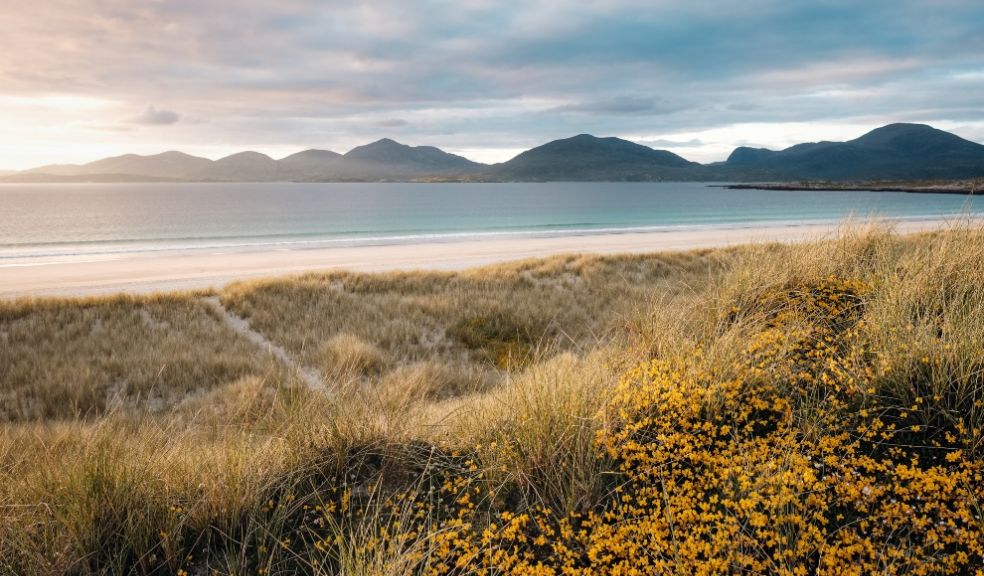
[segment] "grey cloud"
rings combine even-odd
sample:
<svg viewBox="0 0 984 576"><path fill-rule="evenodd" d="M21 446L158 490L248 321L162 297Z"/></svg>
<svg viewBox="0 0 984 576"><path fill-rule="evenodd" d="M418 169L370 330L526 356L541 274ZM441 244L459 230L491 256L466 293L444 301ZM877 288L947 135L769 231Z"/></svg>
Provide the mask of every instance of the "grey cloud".
<svg viewBox="0 0 984 576"><path fill-rule="evenodd" d="M761 109L760 105L753 103L733 103L726 106L727 110L739 112L745 112L757 110Z"/></svg>
<svg viewBox="0 0 984 576"><path fill-rule="evenodd" d="M409 124L406 120L398 118L392 118L390 119L385 119L373 122L372 125L379 127L388 128L398 128L407 126Z"/></svg>
<svg viewBox="0 0 984 576"><path fill-rule="evenodd" d="M636 115L660 115L669 114L683 110L685 106L671 103L661 99L645 97L621 96L609 99L590 101L576 104L566 105L554 108L552 112L568 113L569 112L591 114Z"/></svg>
<svg viewBox="0 0 984 576"><path fill-rule="evenodd" d="M159 109L152 105L146 108L142 114L131 119L131 123L137 124L158 126L175 124L180 121L181 115L172 110L164 109Z"/></svg>

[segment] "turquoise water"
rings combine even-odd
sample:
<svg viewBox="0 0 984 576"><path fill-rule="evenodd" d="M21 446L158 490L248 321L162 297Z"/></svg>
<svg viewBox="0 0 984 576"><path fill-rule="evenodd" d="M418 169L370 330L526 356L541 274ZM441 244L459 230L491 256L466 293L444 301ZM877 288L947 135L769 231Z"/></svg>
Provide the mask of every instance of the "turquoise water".
<svg viewBox="0 0 984 576"><path fill-rule="evenodd" d="M833 221L852 216L920 219L984 212L984 198L955 195L820 191L805 192L733 190L696 183L404 184L280 183L244 184L8 184L0 185L0 259L155 250L325 246L437 241L498 236L559 235L586 232L747 226Z"/></svg>

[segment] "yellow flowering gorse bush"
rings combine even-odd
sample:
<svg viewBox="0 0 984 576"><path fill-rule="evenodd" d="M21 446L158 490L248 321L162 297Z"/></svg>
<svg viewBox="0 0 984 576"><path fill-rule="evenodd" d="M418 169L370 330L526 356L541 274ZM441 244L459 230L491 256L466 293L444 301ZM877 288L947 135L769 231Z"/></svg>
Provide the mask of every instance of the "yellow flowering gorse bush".
<svg viewBox="0 0 984 576"><path fill-rule="evenodd" d="M676 574L984 574L984 473L972 419L965 414L933 415L914 381L911 401L879 386L894 367L868 347L865 332L865 298L871 288L863 282L832 277L822 282L771 290L729 312L724 324L742 321L743 315L757 315L758 322L732 366L707 368L699 347L686 357L645 361L624 374L603 414L606 423L595 440L611 471L604 506L579 512L559 512L541 504L516 502L487 480L474 455L452 453L426 475L426 483L384 499L378 510L388 521L360 552L397 549L420 574L613 575ZM318 539L318 548L329 552L338 541Z"/></svg>

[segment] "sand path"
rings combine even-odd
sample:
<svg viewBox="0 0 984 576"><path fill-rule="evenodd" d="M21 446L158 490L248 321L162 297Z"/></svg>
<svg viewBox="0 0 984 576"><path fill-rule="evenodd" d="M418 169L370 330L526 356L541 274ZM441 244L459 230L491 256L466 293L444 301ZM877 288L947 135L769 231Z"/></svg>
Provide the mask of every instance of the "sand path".
<svg viewBox="0 0 984 576"><path fill-rule="evenodd" d="M253 329L248 320L232 312L225 307L218 296L211 296L201 299L219 315L227 326L257 346L267 351L299 375L303 381L310 389L322 391L326 389L321 375L316 369L302 365L281 346L270 340L261 333Z"/></svg>

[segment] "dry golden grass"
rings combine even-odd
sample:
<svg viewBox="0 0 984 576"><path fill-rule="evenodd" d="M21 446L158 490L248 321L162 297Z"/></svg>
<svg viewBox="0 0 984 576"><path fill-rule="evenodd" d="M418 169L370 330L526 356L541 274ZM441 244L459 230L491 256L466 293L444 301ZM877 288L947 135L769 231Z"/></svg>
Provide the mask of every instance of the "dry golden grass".
<svg viewBox="0 0 984 576"><path fill-rule="evenodd" d="M461 362L494 363L497 347L521 343L528 347L555 350L591 347L617 329L621 318L654 292L679 292L704 280L721 265L722 253L706 251L681 254L613 257L609 258L570 256L520 262L457 273L420 273L366 274L344 273L310 274L296 278L234 284L222 293L223 303L272 340L311 365L320 364L323 344L340 335L353 336L376 347L395 364L427 360L441 360L457 366Z"/></svg>
<svg viewBox="0 0 984 576"><path fill-rule="evenodd" d="M550 258L456 273L357 274L333 273L237 284L219 294L225 306L323 380L324 389L311 389L275 356L228 327L198 295L0 303L0 410L0 574L289 574L400 574L439 571L443 537L464 533L445 507L426 507L428 530L421 531L415 502L441 492L439 479L467 477L480 523L490 523L503 511L519 514L548 510L557 517L600 510L612 497L618 470L597 439L614 425L607 407L619 376L642 361L688 356L693 373L734 374L749 343L776 315L774 294L836 277L857 279L867 285L862 338L867 351L888 367L874 382L878 398L891 405L914 406L922 427L965 422L970 450L979 460L984 449L984 233L961 226L938 234L902 237L881 226L849 228L836 240L794 246L766 245L665 255Z"/></svg>
<svg viewBox="0 0 984 576"><path fill-rule="evenodd" d="M382 379L393 370L429 366L461 391L482 386L509 362L525 362L540 350L586 349L609 338L627 313L651 292L679 292L719 265L717 252L679 255L609 258L564 257L506 265L461 273L367 274L337 273L234 285L220 295L228 308L249 320L253 328L330 381L353 379ZM300 385L298 376L274 356L231 329L197 293L154 296L0 302L0 421L49 420L59 418L98 418L112 411L168 411L193 395L206 393L248 376L288 386Z"/></svg>
<svg viewBox="0 0 984 576"><path fill-rule="evenodd" d="M219 321L211 310L192 295L140 297L119 297L81 301L55 300L0 302L0 411L0 421L35 420L101 416L109 411L136 407L146 411L162 410L195 394L211 391L246 375L288 381L292 377L273 357L258 350Z"/></svg>

